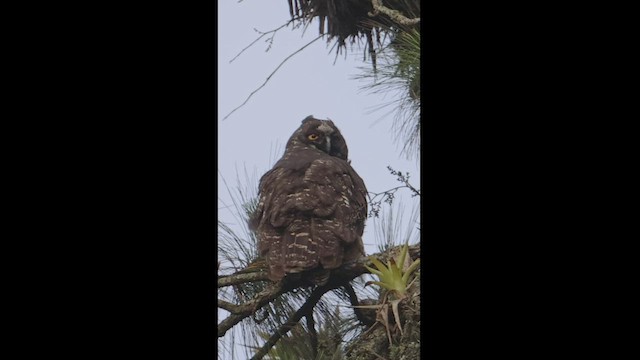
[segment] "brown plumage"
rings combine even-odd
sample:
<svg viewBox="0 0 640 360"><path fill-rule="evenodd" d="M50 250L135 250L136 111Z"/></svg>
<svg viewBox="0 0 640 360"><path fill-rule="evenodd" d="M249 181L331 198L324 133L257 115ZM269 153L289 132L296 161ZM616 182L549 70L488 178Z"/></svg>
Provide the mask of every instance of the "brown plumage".
<svg viewBox="0 0 640 360"><path fill-rule="evenodd" d="M263 175L259 184L259 205L248 223L257 233L259 240L259 253L266 259L270 280L278 281L288 274L311 272L321 275L311 282L319 284L327 282L328 270L337 268L344 262L364 255L362 236L367 213L366 188L363 181L350 165L347 159L348 153L346 142L332 121L315 119L309 115L287 142L285 153L272 169Z"/></svg>

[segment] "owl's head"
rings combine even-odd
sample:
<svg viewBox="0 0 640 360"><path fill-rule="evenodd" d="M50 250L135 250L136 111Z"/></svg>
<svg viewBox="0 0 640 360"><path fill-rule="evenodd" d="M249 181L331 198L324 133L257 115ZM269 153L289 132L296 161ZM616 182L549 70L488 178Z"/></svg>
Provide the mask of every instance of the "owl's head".
<svg viewBox="0 0 640 360"><path fill-rule="evenodd" d="M302 121L301 126L296 130L287 143L286 149L293 149L301 146L310 147L321 151L333 156L346 160L348 156L348 149L346 143L339 130L331 120L321 120L313 118L313 116L309 116Z"/></svg>

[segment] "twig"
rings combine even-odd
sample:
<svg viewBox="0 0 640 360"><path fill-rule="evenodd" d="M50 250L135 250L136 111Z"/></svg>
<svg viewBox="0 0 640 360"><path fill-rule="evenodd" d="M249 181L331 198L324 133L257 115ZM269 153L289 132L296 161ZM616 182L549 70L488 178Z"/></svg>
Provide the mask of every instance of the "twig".
<svg viewBox="0 0 640 360"><path fill-rule="evenodd" d="M286 23L275 29L265 32L261 32L256 29L253 29L261 34L261 35L247 46L240 51L234 58L229 61L229 63L231 63L236 59L245 51L249 48L259 40L268 34L273 33L274 33L274 35L270 38L272 39L276 32L281 29L287 26L293 22L300 19L299 17L295 17L297 18L293 18Z"/></svg>
<svg viewBox="0 0 640 360"><path fill-rule="evenodd" d="M404 184L403 186L399 186L379 193L369 192L367 194L370 206L369 217L373 216L378 217L381 206L383 201L391 205L395 198L395 194L398 190L404 188L408 188ZM382 198L379 200L375 200L379 197Z"/></svg>
<svg viewBox="0 0 640 360"><path fill-rule="evenodd" d="M369 192L367 194L370 206L369 217L378 217L380 210L383 201L391 205L395 197L395 194L399 189L406 188L412 192L411 197L421 196L421 192L409 183L409 173L404 173L395 170L388 165L387 168L391 174L397 176L397 180L405 185L395 187L391 189L379 193ZM380 196L381 200L375 200Z"/></svg>
<svg viewBox="0 0 640 360"><path fill-rule="evenodd" d="M234 109L223 118L223 122L225 120L232 114L237 110L245 105L253 95L267 84L270 79L280 68L287 61L292 57L303 50L310 45L325 35L320 35L296 51L285 58L278 66L267 78L261 86L256 89L247 97L243 103Z"/></svg>
<svg viewBox="0 0 640 360"><path fill-rule="evenodd" d="M412 196L421 196L420 190L415 189L409 182L409 173L404 174L400 171L397 171L390 167L392 166L387 166L387 168L390 172L392 175L396 175L398 181L403 182L406 186L408 188L414 193Z"/></svg>
<svg viewBox="0 0 640 360"><path fill-rule="evenodd" d="M404 185L402 186L398 186L393 188L379 193L369 192L368 191L369 200L371 201L379 196L384 195L390 193L394 193L398 190L402 188L406 188L408 187ZM373 197L369 196L372 195L373 195Z"/></svg>

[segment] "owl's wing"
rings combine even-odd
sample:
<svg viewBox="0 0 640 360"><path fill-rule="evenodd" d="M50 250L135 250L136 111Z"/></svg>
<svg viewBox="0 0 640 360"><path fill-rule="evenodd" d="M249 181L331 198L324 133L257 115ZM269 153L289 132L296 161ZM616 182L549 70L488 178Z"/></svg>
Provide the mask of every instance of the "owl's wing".
<svg viewBox="0 0 640 360"><path fill-rule="evenodd" d="M299 186L293 182L297 182L293 173L281 167L275 167L264 174L261 178L259 184L259 196L257 208L249 219L249 227L253 230L263 229L265 225L275 226L269 223L270 215L268 214L273 214L276 209L281 208L286 200L286 194Z"/></svg>
<svg viewBox="0 0 640 360"><path fill-rule="evenodd" d="M258 251L261 257L267 255L271 249L282 249L282 229L271 224L269 220L272 214L282 207L283 203L286 199L286 192L296 187L293 183L296 178L292 172L281 167L274 167L262 176L259 183L259 193L258 204L255 210L251 215L248 222L250 229L257 233L258 239ZM273 266L274 261L270 261L270 272L273 276L272 280L277 280L285 274L281 268L277 271L273 270ZM283 224L288 220L282 219Z"/></svg>
<svg viewBox="0 0 640 360"><path fill-rule="evenodd" d="M343 242L349 244L360 238L363 232L367 214L366 189L363 181L348 163L341 159L333 157L315 160L305 173L304 181L309 189L310 201L316 200L313 209L313 215L320 218L331 218L335 223L335 234L339 236Z"/></svg>
<svg viewBox="0 0 640 360"><path fill-rule="evenodd" d="M305 201L305 208L310 207L307 213L311 213L312 223L311 230L313 239L317 245L318 259L325 269L330 269L338 267L344 262L364 255L362 237L367 214L366 189L362 180L346 161L335 157L327 157L313 161L303 177L304 188L299 194Z"/></svg>

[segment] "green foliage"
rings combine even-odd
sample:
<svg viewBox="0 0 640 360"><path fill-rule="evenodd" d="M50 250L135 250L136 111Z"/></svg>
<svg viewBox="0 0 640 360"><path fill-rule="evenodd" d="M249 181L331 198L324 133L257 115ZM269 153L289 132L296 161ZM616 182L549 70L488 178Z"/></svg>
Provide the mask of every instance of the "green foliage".
<svg viewBox="0 0 640 360"><path fill-rule="evenodd" d="M369 271L379 277L379 281L371 281L370 283L378 285L390 291L398 299L404 298L406 295L408 286L408 282L411 275L418 267L420 263L420 259L417 259L405 269L404 266L408 250L408 246L406 243L401 249L399 256L396 259L392 258L388 261L386 266L375 257L369 257L378 270L365 266Z"/></svg>
<svg viewBox="0 0 640 360"><path fill-rule="evenodd" d="M411 30L400 32L397 36L393 46L397 56L396 75L400 78L404 79L410 98L414 100L419 106L420 100L420 33L418 29L411 29Z"/></svg>
<svg viewBox="0 0 640 360"><path fill-rule="evenodd" d="M420 147L420 119L421 89L420 72L421 63L420 28L408 28L399 26L388 28L388 34L392 34L388 45L378 51L378 64L377 68L361 67L362 73L354 78L369 82L362 88L375 93L383 93L395 96L395 100L381 105L379 109L390 106L394 117L393 129L395 134L395 141L402 146L401 153L410 158L418 156Z"/></svg>

